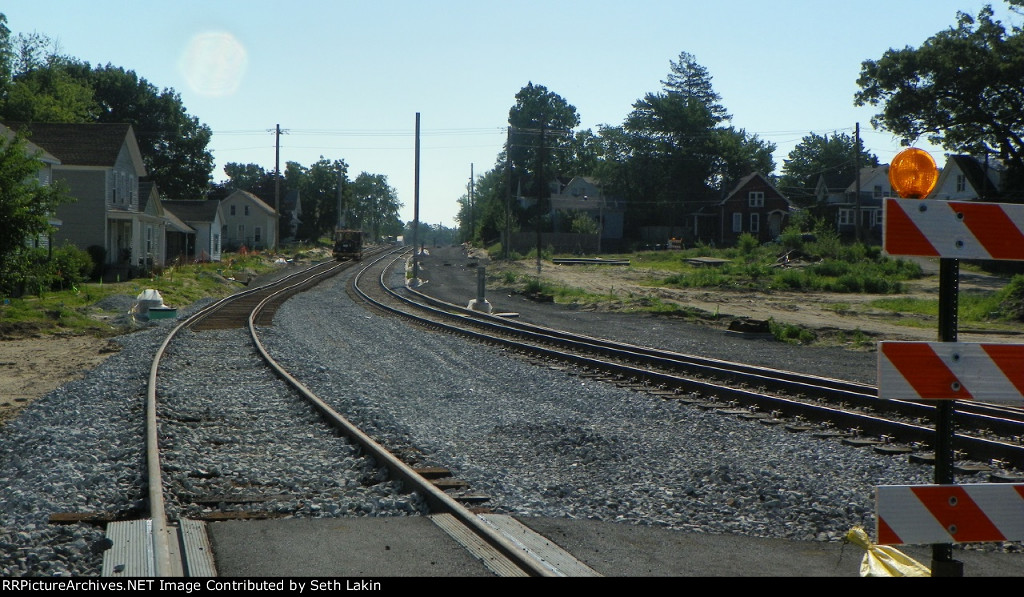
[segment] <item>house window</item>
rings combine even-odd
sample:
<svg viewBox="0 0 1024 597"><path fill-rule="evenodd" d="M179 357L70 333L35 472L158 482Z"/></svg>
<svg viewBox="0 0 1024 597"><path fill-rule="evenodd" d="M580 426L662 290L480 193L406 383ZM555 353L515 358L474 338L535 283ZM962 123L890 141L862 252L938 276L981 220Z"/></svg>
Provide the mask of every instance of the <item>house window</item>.
<svg viewBox="0 0 1024 597"><path fill-rule="evenodd" d="M874 188L873 196L877 198L881 198L883 195L882 185L875 185Z"/></svg>
<svg viewBox="0 0 1024 597"><path fill-rule="evenodd" d="M247 205L245 206L244 207L244 215L247 216L249 215L249 206Z"/></svg>
<svg viewBox="0 0 1024 597"><path fill-rule="evenodd" d="M966 191L966 179L965 175L961 174L956 176L956 192L962 192Z"/></svg>
<svg viewBox="0 0 1024 597"><path fill-rule="evenodd" d="M732 232L737 233L742 232L742 213L732 213Z"/></svg>
<svg viewBox="0 0 1024 597"><path fill-rule="evenodd" d="M838 213L838 221L839 225L851 225L854 223L853 218L853 210L847 209L841 209Z"/></svg>
<svg viewBox="0 0 1024 597"><path fill-rule="evenodd" d="M262 240L262 230L260 226L256 226L254 229L254 243L260 243Z"/></svg>
<svg viewBox="0 0 1024 597"><path fill-rule="evenodd" d="M873 227L882 227L884 223L883 214L884 213L883 209L875 209L874 212L874 220Z"/></svg>
<svg viewBox="0 0 1024 597"><path fill-rule="evenodd" d="M240 242L244 242L245 238L245 228L244 224L239 224L237 230L237 235L238 239Z"/></svg>
<svg viewBox="0 0 1024 597"><path fill-rule="evenodd" d="M748 193L748 203L749 207L764 207L764 192L753 191Z"/></svg>
<svg viewBox="0 0 1024 597"><path fill-rule="evenodd" d="M230 208L230 214L231 216L235 216L236 214L236 207L235 205L231 205Z"/></svg>
<svg viewBox="0 0 1024 597"><path fill-rule="evenodd" d="M759 232L759 219L760 213L750 213L750 232L755 233Z"/></svg>
<svg viewBox="0 0 1024 597"><path fill-rule="evenodd" d="M146 225L146 252L147 256L152 254L152 231L153 233L152 226Z"/></svg>

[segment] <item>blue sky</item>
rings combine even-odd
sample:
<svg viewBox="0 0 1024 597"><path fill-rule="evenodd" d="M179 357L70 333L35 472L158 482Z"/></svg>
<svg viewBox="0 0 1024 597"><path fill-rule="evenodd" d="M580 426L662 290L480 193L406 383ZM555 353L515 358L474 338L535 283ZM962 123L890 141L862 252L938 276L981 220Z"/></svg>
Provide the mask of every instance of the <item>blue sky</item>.
<svg viewBox="0 0 1024 597"><path fill-rule="evenodd" d="M1008 13L1002 0L899 0L856 2L829 0L633 0L629 2L548 0L487 1L209 0L53 0L16 0L1 8L13 33L41 33L59 42L61 52L97 65L110 64L130 69L159 88L172 88L180 94L187 111L213 130L214 181L224 180L223 165L229 162L256 163L272 171L275 159L275 125L282 128L280 159L309 166L321 157L346 160L352 179L361 172L386 175L403 205L402 220L412 220L415 195L415 121L420 113L419 221L454 226L458 198L467 192L471 170L478 176L495 166L515 94L529 82L545 86L578 109L582 129L621 124L637 99L660 89L673 60L686 51L707 68L734 125L777 145L776 174L790 150L808 133L848 133L860 122L865 148L887 163L899 149L899 139L872 129L869 121L876 110L852 105L861 61L880 58L888 48L916 47L932 35L955 24L958 9L973 14L989 3L1005 21L1020 24L1020 17ZM942 153L922 143L941 162Z"/></svg>

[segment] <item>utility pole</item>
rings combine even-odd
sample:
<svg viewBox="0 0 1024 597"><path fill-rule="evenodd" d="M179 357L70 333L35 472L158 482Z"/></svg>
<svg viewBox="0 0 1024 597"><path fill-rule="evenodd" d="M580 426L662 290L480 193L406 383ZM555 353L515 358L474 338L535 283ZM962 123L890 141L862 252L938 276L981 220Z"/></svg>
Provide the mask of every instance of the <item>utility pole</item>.
<svg viewBox="0 0 1024 597"><path fill-rule="evenodd" d="M507 129L506 154L506 166L505 221L505 237L503 243L503 249L504 259L508 261L510 254L510 235L511 231L510 220L511 209L510 205L511 201L511 161L510 157L511 149L511 125Z"/></svg>
<svg viewBox="0 0 1024 597"><path fill-rule="evenodd" d="M419 268L418 228L419 218L419 196L420 162L420 113L417 112L415 118L415 130L414 185L414 210L413 233L413 284L418 284Z"/></svg>
<svg viewBox="0 0 1024 597"><path fill-rule="evenodd" d="M339 164L338 173L337 200L337 211L336 228L346 228L346 218L343 209L343 189L344 171L340 163Z"/></svg>
<svg viewBox="0 0 1024 597"><path fill-rule="evenodd" d="M539 154L537 194L536 201L536 239L537 243L536 252L536 264L538 277L541 273L542 266L541 257L542 239L541 230L542 199L545 195L546 184L544 178L545 129L546 121L541 117L540 128L540 149Z"/></svg>
<svg viewBox="0 0 1024 597"><path fill-rule="evenodd" d="M471 171L469 191L470 226L470 231L469 240L472 242L475 232L475 217L474 194L474 166L471 162Z"/></svg>
<svg viewBox="0 0 1024 597"><path fill-rule="evenodd" d="M857 242L862 241L861 230L861 182L860 163L861 159L860 144L860 125L856 122L855 131L855 191L856 195L855 226L855 237Z"/></svg>
<svg viewBox="0 0 1024 597"><path fill-rule="evenodd" d="M275 247L278 241L280 230L280 169L279 165L280 159L280 141L281 129L279 124L276 125L275 162L275 201L274 206L275 212L278 216L275 233Z"/></svg>

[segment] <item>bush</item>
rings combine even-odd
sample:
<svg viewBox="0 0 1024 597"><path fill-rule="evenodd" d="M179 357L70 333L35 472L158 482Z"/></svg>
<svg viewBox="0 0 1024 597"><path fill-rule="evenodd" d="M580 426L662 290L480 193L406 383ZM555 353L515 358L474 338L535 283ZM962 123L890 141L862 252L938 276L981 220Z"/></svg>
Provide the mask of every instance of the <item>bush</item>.
<svg viewBox="0 0 1024 597"><path fill-rule="evenodd" d="M1024 321L1024 275L1017 274L1013 276L1009 282L997 295L999 302L999 311L1003 316L1016 321Z"/></svg>
<svg viewBox="0 0 1024 597"><path fill-rule="evenodd" d="M89 253L69 244L53 250L48 266L51 289L62 289L74 287L88 280L95 269L95 264Z"/></svg>
<svg viewBox="0 0 1024 597"><path fill-rule="evenodd" d="M743 233L738 237L737 246L741 255L750 255L759 244L757 238L749 233Z"/></svg>

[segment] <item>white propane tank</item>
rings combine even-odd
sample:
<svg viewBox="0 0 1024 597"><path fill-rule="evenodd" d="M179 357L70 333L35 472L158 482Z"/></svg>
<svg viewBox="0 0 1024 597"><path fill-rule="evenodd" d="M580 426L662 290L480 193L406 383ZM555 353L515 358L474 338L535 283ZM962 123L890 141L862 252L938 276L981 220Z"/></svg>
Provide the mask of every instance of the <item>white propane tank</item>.
<svg viewBox="0 0 1024 597"><path fill-rule="evenodd" d="M158 308L163 306L163 300L158 290L152 289L146 289L137 296L137 314L141 317L148 318L150 308Z"/></svg>

